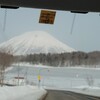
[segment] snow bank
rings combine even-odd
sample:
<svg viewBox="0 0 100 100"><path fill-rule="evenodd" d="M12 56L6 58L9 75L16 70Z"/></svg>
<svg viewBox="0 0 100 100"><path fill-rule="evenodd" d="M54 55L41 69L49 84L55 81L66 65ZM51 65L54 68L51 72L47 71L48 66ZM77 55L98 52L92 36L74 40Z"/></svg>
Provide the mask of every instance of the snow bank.
<svg viewBox="0 0 100 100"><path fill-rule="evenodd" d="M46 91L42 88L40 88L32 86L21 86L9 87L3 86L5 87L0 87L0 100L38 100L46 94Z"/></svg>
<svg viewBox="0 0 100 100"><path fill-rule="evenodd" d="M68 91L81 94L93 96L98 97L100 97L100 88L98 87L94 87L86 86L82 86L70 88L66 88L52 87L48 87L44 86L45 89L52 90L59 90L57 91L61 90L64 91Z"/></svg>
<svg viewBox="0 0 100 100"><path fill-rule="evenodd" d="M38 68L56 68L52 66L42 65L42 64L35 64L34 65L30 63L22 62L22 63L14 63L14 64L12 64L12 66L28 66L28 67L38 67ZM8 70L7 71L9 71L9 69L11 69L11 68L8 68ZM13 68L13 67L12 68Z"/></svg>
<svg viewBox="0 0 100 100"><path fill-rule="evenodd" d="M100 97L100 88L98 87L93 87L85 86L87 87L84 86L80 87L76 87L68 90L76 93L79 93L92 96Z"/></svg>

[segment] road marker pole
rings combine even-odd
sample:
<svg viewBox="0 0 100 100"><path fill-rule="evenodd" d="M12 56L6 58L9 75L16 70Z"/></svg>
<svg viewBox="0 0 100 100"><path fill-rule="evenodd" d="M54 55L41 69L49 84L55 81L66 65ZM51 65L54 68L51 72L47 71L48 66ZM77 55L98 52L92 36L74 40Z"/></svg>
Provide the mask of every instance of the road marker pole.
<svg viewBox="0 0 100 100"><path fill-rule="evenodd" d="M40 74L39 76L38 74L38 86L40 89L41 78Z"/></svg>

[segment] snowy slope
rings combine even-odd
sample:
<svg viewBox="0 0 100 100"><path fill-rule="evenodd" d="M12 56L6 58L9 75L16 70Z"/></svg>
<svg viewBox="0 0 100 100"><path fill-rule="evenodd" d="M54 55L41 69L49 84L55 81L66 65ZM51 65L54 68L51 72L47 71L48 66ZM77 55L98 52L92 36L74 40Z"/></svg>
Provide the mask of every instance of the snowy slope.
<svg viewBox="0 0 100 100"><path fill-rule="evenodd" d="M32 31L34 32L29 32L19 36L17 36L11 39L6 42L2 43L0 46L0 48L6 48L6 50L9 50L10 49L13 54L18 55L34 54L35 52L36 54L43 53L57 53L70 52L75 51L74 49L70 47L59 41L46 32L42 31Z"/></svg>

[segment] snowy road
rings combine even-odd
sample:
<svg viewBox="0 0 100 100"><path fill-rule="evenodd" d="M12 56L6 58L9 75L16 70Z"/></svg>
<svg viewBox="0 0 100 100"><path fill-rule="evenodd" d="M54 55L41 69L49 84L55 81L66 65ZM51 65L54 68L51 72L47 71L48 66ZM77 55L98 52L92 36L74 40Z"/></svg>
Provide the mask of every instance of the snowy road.
<svg viewBox="0 0 100 100"><path fill-rule="evenodd" d="M100 98L95 97L81 94L71 92L67 91L62 91L52 90L48 90L47 89L48 93L45 99L43 100L100 100Z"/></svg>

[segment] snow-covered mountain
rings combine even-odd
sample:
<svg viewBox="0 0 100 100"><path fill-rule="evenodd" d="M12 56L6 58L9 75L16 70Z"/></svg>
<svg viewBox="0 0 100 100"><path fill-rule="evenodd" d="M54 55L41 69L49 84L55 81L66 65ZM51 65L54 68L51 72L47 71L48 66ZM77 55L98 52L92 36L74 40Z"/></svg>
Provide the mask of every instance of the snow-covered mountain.
<svg viewBox="0 0 100 100"><path fill-rule="evenodd" d="M37 53L35 54L44 53L58 53L71 52L75 51L74 49L70 47L59 41L52 36L46 32L42 31L35 31L31 32L28 32L19 36L17 36L1 44L0 43L0 48L4 49L9 50L15 55L21 55L32 54Z"/></svg>

